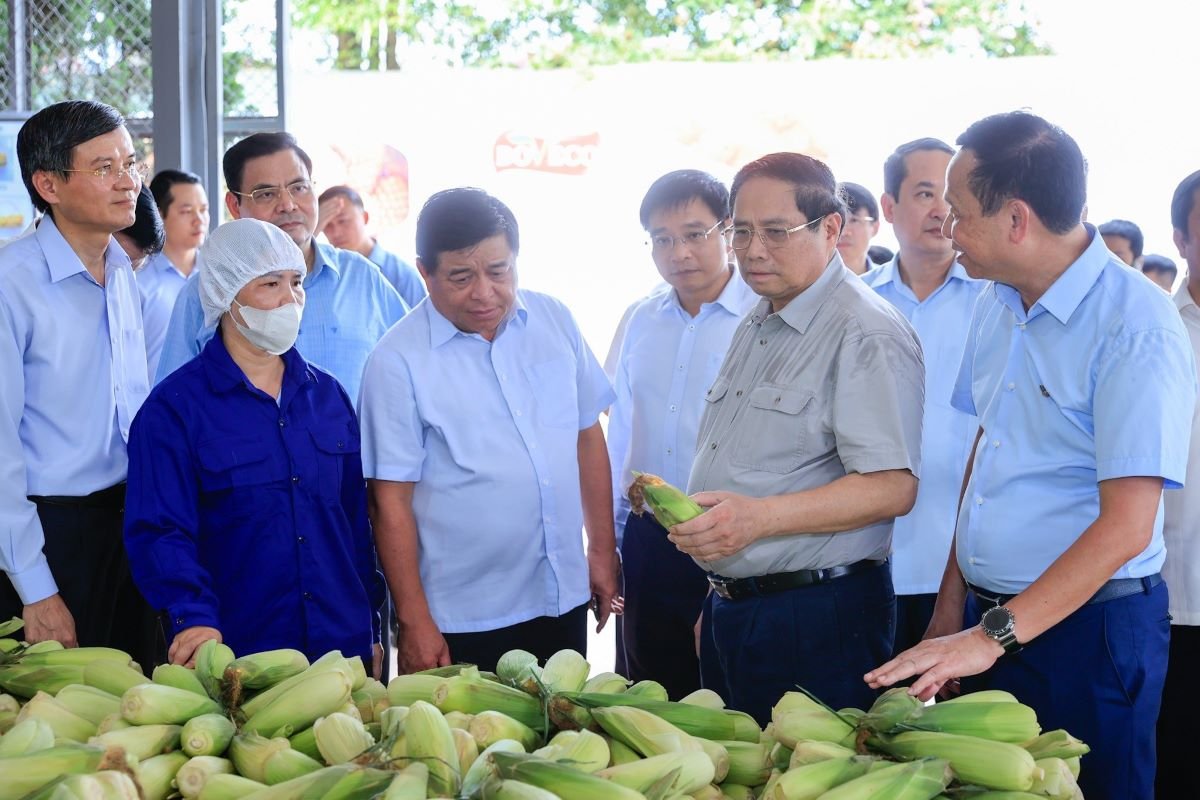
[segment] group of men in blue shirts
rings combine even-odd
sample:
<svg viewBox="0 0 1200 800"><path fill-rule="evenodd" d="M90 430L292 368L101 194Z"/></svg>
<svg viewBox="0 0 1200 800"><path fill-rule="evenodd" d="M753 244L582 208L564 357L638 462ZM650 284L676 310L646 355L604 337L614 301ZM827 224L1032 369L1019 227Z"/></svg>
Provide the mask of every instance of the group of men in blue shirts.
<svg viewBox="0 0 1200 800"><path fill-rule="evenodd" d="M465 661L489 665L508 648L585 650L589 607L600 625L624 611L621 672L664 682L675 697L703 684L764 722L779 694L799 683L835 707L868 704L876 690L906 680L919 698L982 687L1007 688L1036 709L1044 727L1065 727L1093 747L1080 780L1088 797L1151 797L1170 631L1161 496L1184 484L1197 377L1186 312L1114 257L1083 215L1086 168L1074 140L1047 121L1020 111L977 121L952 146L931 137L900 145L886 163L880 210L901 245L892 261L858 278L838 253L848 210L826 165L796 153L771 154L742 167L729 188L698 170L672 171L650 186L639 213L663 287L628 311L608 379L561 302L518 285L519 224L505 203L476 188L435 193L417 218L415 309L364 255L378 244L363 235L362 201L351 190L315 195L309 158L289 134L255 134L224 154L227 211L246 224L209 245L215 267L181 283L152 381L134 271L111 235L131 224L143 175L121 116L103 104L74 100L34 114L17 139L23 178L43 221L0 251L0 569L0 616L22 615L27 639L123 646L148 666L165 654L184 664L202 639L223 636L241 649L293 645L315 656L333 646L379 661L381 587L375 552L396 606L402 672ZM690 492L706 512L667 531L623 500L634 470L656 473ZM1190 185L1172 216L1181 254L1200 260L1190 229L1198 186ZM316 242L323 220L348 249Z"/></svg>

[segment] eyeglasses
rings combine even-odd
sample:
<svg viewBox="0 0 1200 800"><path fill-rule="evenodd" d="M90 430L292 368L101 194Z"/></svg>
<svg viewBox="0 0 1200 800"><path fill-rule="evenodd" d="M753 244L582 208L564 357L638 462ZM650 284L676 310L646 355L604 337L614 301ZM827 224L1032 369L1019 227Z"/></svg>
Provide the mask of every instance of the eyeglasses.
<svg viewBox="0 0 1200 800"><path fill-rule="evenodd" d="M95 169L65 169L59 171L67 173L80 173L89 174L101 180L112 178L116 182L127 175L136 182L143 182L149 171L148 165L141 163L133 163L122 167L118 167L112 164L107 164Z"/></svg>
<svg viewBox="0 0 1200 800"><path fill-rule="evenodd" d="M846 226L855 225L863 226L876 221L876 218L868 216L849 215L846 221Z"/></svg>
<svg viewBox="0 0 1200 800"><path fill-rule="evenodd" d="M238 192L230 190L234 194L240 197L248 198L256 205L262 207L271 207L277 204L285 191L294 200L299 200L310 197L313 193L314 185L311 180L298 180L284 186L272 187L263 187L256 189L249 193Z"/></svg>
<svg viewBox="0 0 1200 800"><path fill-rule="evenodd" d="M694 249L702 245L708 238L721 224L720 220L704 232L694 231L686 233L680 237L676 237L668 235L657 235L650 238L647 243L655 253L664 253L673 250L676 241L681 241L688 249Z"/></svg>
<svg viewBox="0 0 1200 800"><path fill-rule="evenodd" d="M785 246L790 241L790 234L819 223L828 215L823 215L809 222L789 228L770 227L759 229L743 226L734 226L726 229L725 234L735 250L744 250L749 248L752 241L752 236L756 233L765 246L773 249Z"/></svg>

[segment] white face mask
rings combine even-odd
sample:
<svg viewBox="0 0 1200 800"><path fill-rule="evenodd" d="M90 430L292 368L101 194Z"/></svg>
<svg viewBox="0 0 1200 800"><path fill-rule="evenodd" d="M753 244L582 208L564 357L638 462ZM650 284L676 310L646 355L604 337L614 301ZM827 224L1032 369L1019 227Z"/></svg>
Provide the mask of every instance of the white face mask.
<svg viewBox="0 0 1200 800"><path fill-rule="evenodd" d="M302 307L297 303L291 303L268 310L260 309L243 305L234 300L246 324L244 325L233 319L235 325L250 343L274 355L280 355L290 349L296 341L302 316Z"/></svg>

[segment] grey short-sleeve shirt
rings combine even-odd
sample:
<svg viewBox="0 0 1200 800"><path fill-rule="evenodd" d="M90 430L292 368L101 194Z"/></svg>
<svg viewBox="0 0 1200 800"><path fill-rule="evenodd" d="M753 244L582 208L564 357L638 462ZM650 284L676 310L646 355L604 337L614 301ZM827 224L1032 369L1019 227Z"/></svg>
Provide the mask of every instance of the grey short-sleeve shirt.
<svg viewBox="0 0 1200 800"><path fill-rule="evenodd" d="M769 301L763 299L740 325L713 386L707 394L688 491L725 490L756 497L775 496L820 487L848 474L903 469L919 474L925 367L917 335L904 317L845 267L836 253L818 280L775 315L770 312ZM795 534L762 539L728 558L713 562L697 562L703 569L732 578L847 565L863 559L885 557L890 553L892 520L851 531L832 534Z"/></svg>

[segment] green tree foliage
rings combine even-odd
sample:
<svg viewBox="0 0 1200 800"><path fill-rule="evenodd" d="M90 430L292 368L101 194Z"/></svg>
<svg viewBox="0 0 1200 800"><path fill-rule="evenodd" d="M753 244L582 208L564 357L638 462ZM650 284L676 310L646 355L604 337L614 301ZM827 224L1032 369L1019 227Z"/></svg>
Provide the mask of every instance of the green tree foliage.
<svg viewBox="0 0 1200 800"><path fill-rule="evenodd" d="M324 34L336 42L335 66L342 69L397 69L407 59L435 59L452 65L562 67L663 60L737 61L782 59L797 60L838 57L887 58L948 54L999 57L1048 53L1024 0L801 0L794 2L755 0L512 0L483 5L455 0L294 0L295 25Z"/></svg>

